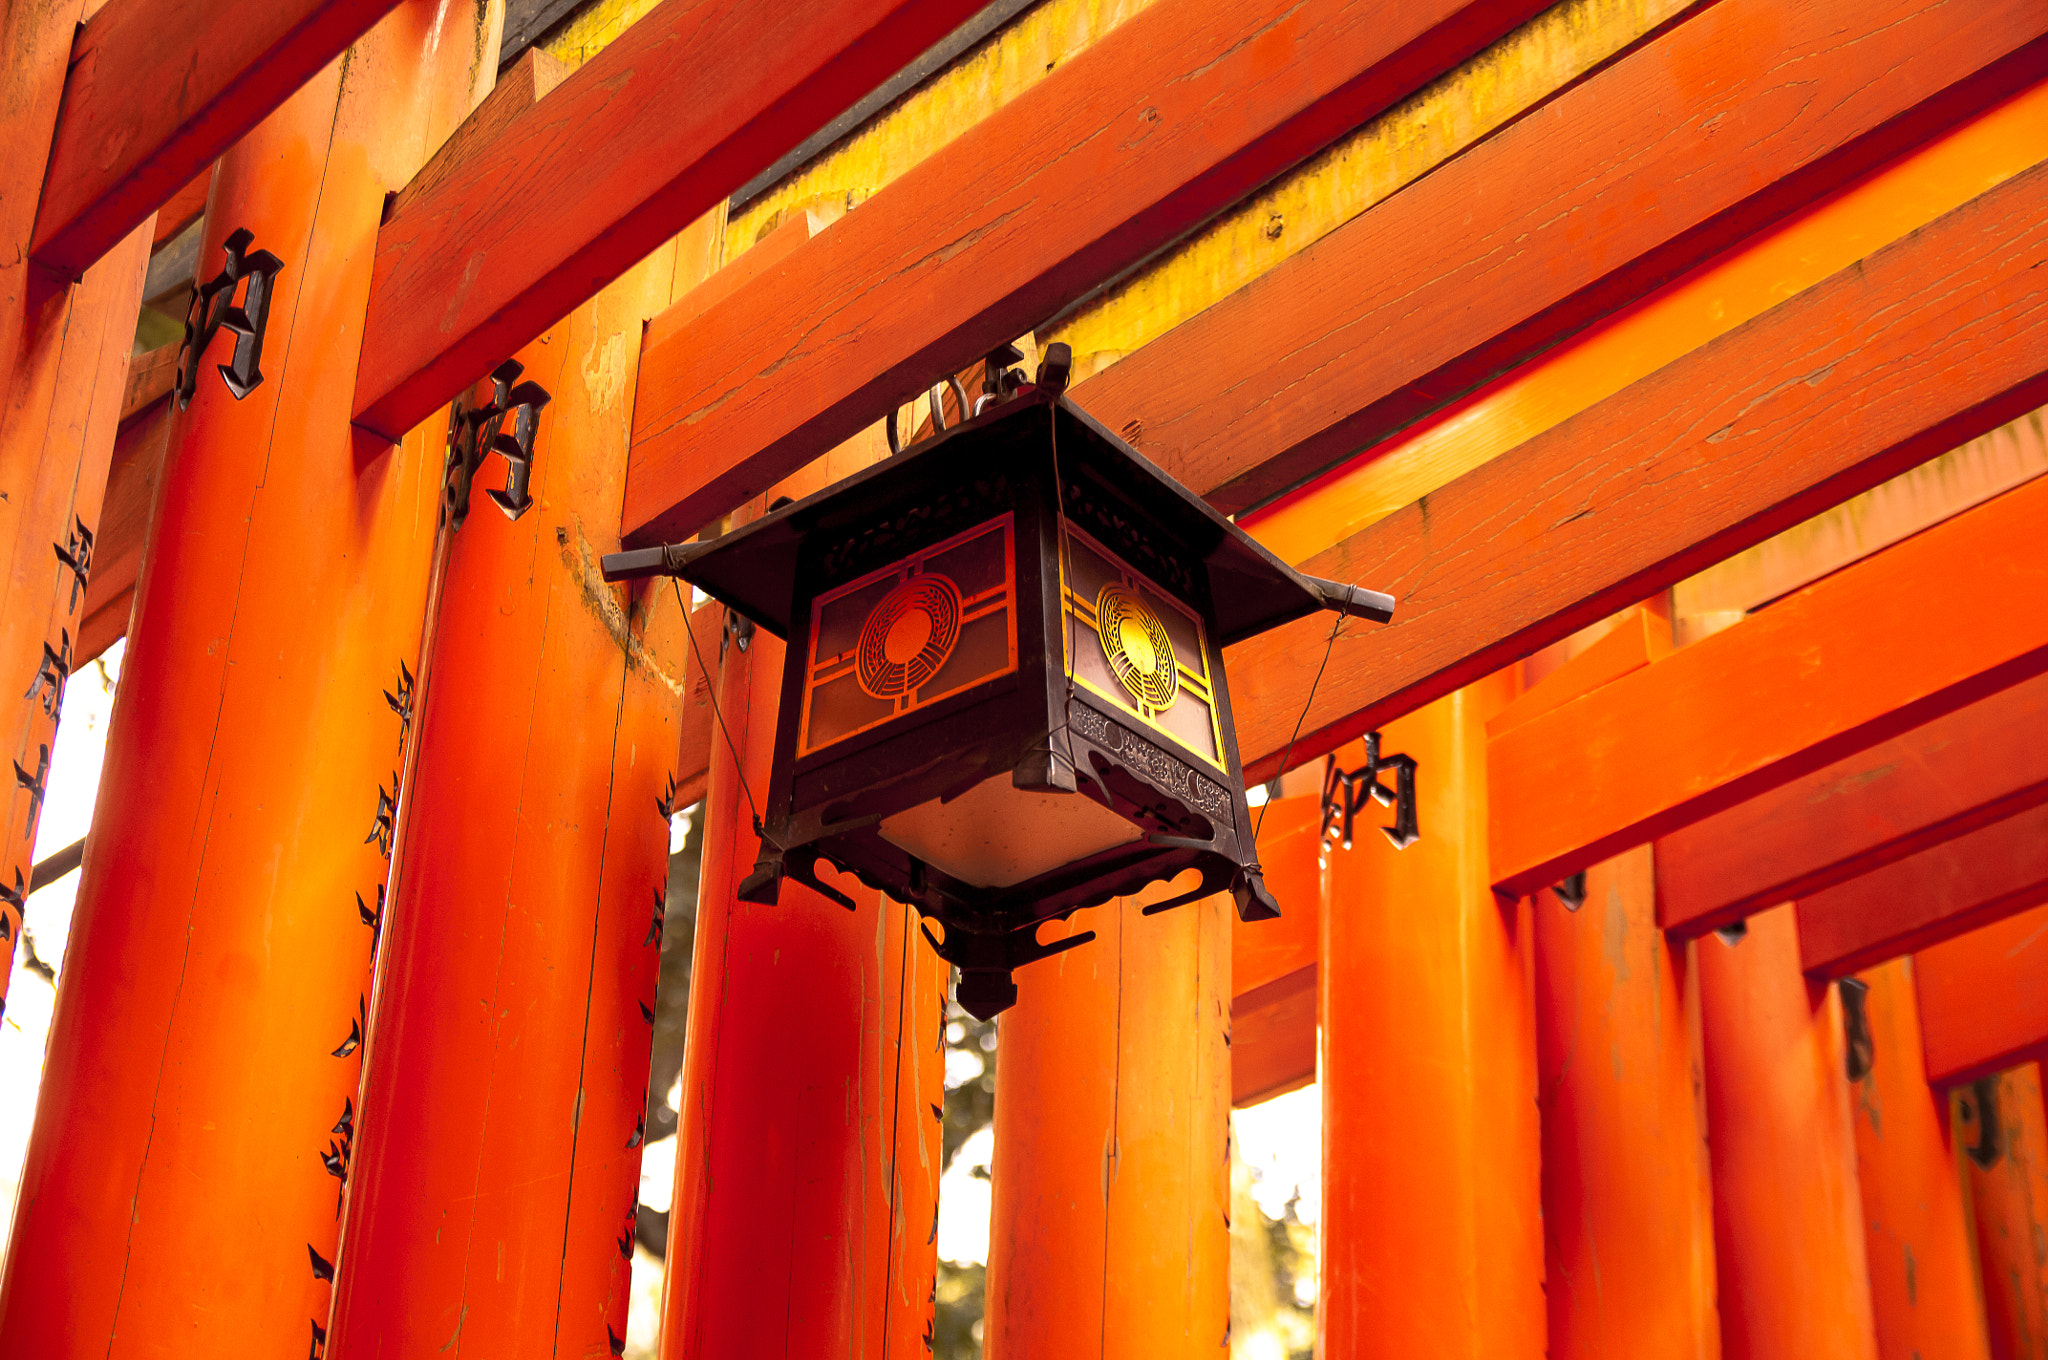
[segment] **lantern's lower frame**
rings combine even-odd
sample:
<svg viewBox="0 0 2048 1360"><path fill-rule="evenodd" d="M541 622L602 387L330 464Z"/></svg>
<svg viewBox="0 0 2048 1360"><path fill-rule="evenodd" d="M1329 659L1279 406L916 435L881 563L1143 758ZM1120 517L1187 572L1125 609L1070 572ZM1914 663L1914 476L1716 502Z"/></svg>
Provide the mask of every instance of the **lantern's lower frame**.
<svg viewBox="0 0 2048 1360"><path fill-rule="evenodd" d="M1041 944L1041 925L1164 881L1182 889L1145 909L1149 914L1228 890L1245 921L1279 915L1257 864L1222 660L1222 646L1323 608L1386 620L1391 599L1296 573L1055 391L1042 385L829 489L710 542L624 553L606 561L607 575L679 574L788 642L773 769L762 815L760 861L738 890L743 900L772 903L787 876L850 908L853 900L818 875L824 861L940 923L926 938L961 974L957 998L973 1014L990 1017L1016 1001L1013 969L1092 940L1088 931Z"/></svg>

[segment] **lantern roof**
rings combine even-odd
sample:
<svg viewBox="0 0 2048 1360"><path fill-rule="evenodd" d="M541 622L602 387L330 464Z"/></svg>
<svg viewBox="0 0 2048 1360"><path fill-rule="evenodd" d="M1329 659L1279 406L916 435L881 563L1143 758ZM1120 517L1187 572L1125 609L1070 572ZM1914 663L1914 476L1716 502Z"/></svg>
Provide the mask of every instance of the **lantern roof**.
<svg viewBox="0 0 2048 1360"><path fill-rule="evenodd" d="M799 546L809 538L848 532L953 479L953 460L986 457L992 441L1043 439L1048 411L1062 479L1090 478L1142 508L1204 567L1219 640L1227 645L1328 607L1329 584L1296 572L1220 513L1074 404L1068 397L1039 390L1020 393L1016 398L717 539L669 548L672 565L692 583L778 637L786 638L795 601Z"/></svg>

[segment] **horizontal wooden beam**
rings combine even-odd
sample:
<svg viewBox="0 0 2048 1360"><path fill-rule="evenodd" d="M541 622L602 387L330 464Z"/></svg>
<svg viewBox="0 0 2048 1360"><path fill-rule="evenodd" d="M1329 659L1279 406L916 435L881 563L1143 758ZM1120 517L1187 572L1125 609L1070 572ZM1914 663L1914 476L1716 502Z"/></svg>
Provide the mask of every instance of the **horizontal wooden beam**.
<svg viewBox="0 0 2048 1360"><path fill-rule="evenodd" d="M1392 591L1402 603L1392 625L1341 630L1311 618L1233 647L1226 659L1248 780L1259 781L1331 749L2029 410L2048 397L2048 248L2048 167L2035 167L1310 559L1304 571ZM1982 597L1929 602L1914 627L1935 626L1949 609L1973 618L1986 608Z"/></svg>
<svg viewBox="0 0 2048 1360"><path fill-rule="evenodd" d="M31 258L73 280L210 166L219 156L393 9L397 0L109 0L83 27L75 47L32 238Z"/></svg>
<svg viewBox="0 0 2048 1360"><path fill-rule="evenodd" d="M1121 24L1079 56L898 179L790 257L785 267L682 324L658 317L643 344L624 525L629 544L684 537L867 426L941 375L961 369L1184 233L1510 29L1542 5L1524 0L1164 0Z"/></svg>
<svg viewBox="0 0 2048 1360"><path fill-rule="evenodd" d="M1816 583L1733 626L1488 742L1491 872L1496 891L1521 896L1619 853L1773 789L1923 723L2048 670L2048 608L2015 607L2015 601L2048 597L2048 482L2037 481Z"/></svg>
<svg viewBox="0 0 2048 1360"><path fill-rule="evenodd" d="M437 157L398 197L379 235L354 407L354 422L393 441L969 17L980 0L665 0L546 96L456 155Z"/></svg>
<svg viewBox="0 0 2048 1360"><path fill-rule="evenodd" d="M1917 953L1914 962L1928 1078L1936 1086L1950 1086L1975 1080L2030 1060L2048 1058L2048 905L2026 911Z"/></svg>
<svg viewBox="0 0 2048 1360"><path fill-rule="evenodd" d="M1232 1106L1248 1106L1303 1087L1315 1081L1317 1047L1318 965L1312 961L1303 968L1233 996L1231 1018Z"/></svg>
<svg viewBox="0 0 2048 1360"><path fill-rule="evenodd" d="M1830 981L1932 947L2048 901L2048 807L2038 805L1799 900L1796 908L1803 969L1811 976Z"/></svg>
<svg viewBox="0 0 2048 1360"><path fill-rule="evenodd" d="M1813 895L2048 801L2048 675L2014 686L1658 839L1656 843L1660 919L1665 928L1686 937L1731 924L1759 910L1801 898L1802 940L1810 937Z"/></svg>
<svg viewBox="0 0 2048 1360"><path fill-rule="evenodd" d="M1128 356L1076 389L1082 406L1219 507L1235 513L1303 483L1738 242L2048 72L2048 9L2025 0L1994 0L1960 13L1940 0L1727 1L1708 7L1347 224L1239 292Z"/></svg>
<svg viewBox="0 0 2048 1360"><path fill-rule="evenodd" d="M92 568L73 639L73 669L86 665L124 637L130 620L134 590L139 577L154 488L167 444L170 421L170 388L178 346L173 345L132 358L95 539Z"/></svg>

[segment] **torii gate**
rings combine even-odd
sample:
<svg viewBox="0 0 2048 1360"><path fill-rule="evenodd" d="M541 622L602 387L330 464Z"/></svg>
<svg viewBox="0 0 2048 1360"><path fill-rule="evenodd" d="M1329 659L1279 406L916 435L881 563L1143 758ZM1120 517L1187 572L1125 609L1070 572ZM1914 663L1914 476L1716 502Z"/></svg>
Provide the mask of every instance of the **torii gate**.
<svg viewBox="0 0 2048 1360"><path fill-rule="evenodd" d="M1326 637L1312 619L1229 656L1247 776L1361 762L1367 732L1419 762L1421 842L1334 847L1320 800L1279 785L1262 847L1289 918L1240 927L1215 900L1157 919L1105 906L1094 946L1027 969L1005 1019L986 1353L1208 1356L1229 1343L1228 1109L1319 1078L1325 1090L1322 1355L2001 1354L2048 1309L2048 1280L2011 1245L2048 1132L2024 1064L2048 1050L2031 953L2040 930L2048 495L2039 415L2048 391L2048 10L2027 1L1181 0L981 6L950 0L371 3L18 2L6 8L0 448L0 664L17 673L0 921L20 935L50 745L69 671L125 634L130 646L0 1302L0 1353L621 1353L670 815L703 797L707 825L662 1354L907 1355L929 1346L945 976L897 903L736 902L773 729L778 648L671 592L605 586L598 557L748 516L883 457L882 421L1005 342L1073 344L1079 405L1308 572L1394 590L1393 626ZM130 359L128 325L169 245L197 243L197 343ZM1964 1087L1970 1173L1958 1178L1948 1088ZM787 196L748 219L728 205L764 175Z"/></svg>

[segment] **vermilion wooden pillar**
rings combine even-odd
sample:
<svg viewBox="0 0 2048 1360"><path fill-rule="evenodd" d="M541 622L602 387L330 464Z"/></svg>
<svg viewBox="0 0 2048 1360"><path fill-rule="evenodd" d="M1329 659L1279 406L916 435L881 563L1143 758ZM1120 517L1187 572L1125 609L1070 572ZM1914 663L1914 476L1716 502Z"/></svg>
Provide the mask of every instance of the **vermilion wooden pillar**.
<svg viewBox="0 0 2048 1360"><path fill-rule="evenodd" d="M1528 905L1495 900L1488 872L1485 719L1514 695L1512 673L1487 678L1386 726L1382 751L1416 758L1421 840L1399 852L1362 825L1353 850L1332 850L1322 938L1320 1000L1324 1164L1318 1354L1328 1360L1429 1356L1455 1360L1534 1360L1544 1354L1546 1332L1538 1111ZM1360 746L1338 752L1347 767L1360 763Z"/></svg>
<svg viewBox="0 0 2048 1360"><path fill-rule="evenodd" d="M1989 1352L1972 1251L1969 1213L1950 1126L1948 1096L1927 1083L1911 959L1902 958L1862 973L1855 980L1868 986L1861 1003L1869 1043L1867 1071L1851 1088L1858 1170L1878 1352L1883 1360L1925 1360L1937 1356L1959 1360L1986 1360Z"/></svg>
<svg viewBox="0 0 2048 1360"><path fill-rule="evenodd" d="M1069 928L1096 931L1097 939L1018 971L1019 1003L999 1019L1002 1063L998 1080L984 1348L988 1360L1169 1360L1225 1354L1229 1320L1229 1179L1231 903L1226 896L1211 897L1152 918L1141 915L1141 904L1171 895L1157 886L1142 896L1079 912ZM1313 901L1281 905L1313 914Z"/></svg>
<svg viewBox="0 0 2048 1360"><path fill-rule="evenodd" d="M10 295L0 300L8 314L0 326L19 327L0 411L0 675L10 688L0 691L0 757L12 757L12 766L0 765L0 1014L3 1010L14 951L23 924L36 832L64 692L83 620L93 537L97 533L155 219L142 225L74 285L57 288L27 315L43 285L23 260L0 269Z"/></svg>
<svg viewBox="0 0 2048 1360"><path fill-rule="evenodd" d="M65 548L75 561L98 520L152 230L147 222L72 287L29 263L27 254L75 35L88 7L82 0L0 6L0 53L7 75L0 88L0 665L0 758L0 830L0 1013L4 1004L29 878L47 751L53 744L63 685L82 615L83 587L55 551Z"/></svg>
<svg viewBox="0 0 2048 1360"><path fill-rule="evenodd" d="M1669 943L1657 928L1653 850L1645 845L1587 870L1583 907L1572 913L1547 890L1533 899L1549 1350L1552 1360L1590 1360L1623 1355L1647 1360L1718 1360L1720 1348L1715 1296L1713 1216L1700 1082L1698 993L1691 946Z"/></svg>
<svg viewBox="0 0 2048 1360"><path fill-rule="evenodd" d="M794 883L784 882L778 906L739 902L734 891L757 861L751 806L765 795L783 658L781 643L757 630L743 652L732 639L716 667L720 713L746 771L744 786L722 733L713 739L662 1331L664 1360L716 1360L761 1354L923 1359L931 1321L943 1074L940 1028L949 969L932 954L909 911L841 876L836 883L860 904L851 912ZM793 497L824 483L780 489Z"/></svg>
<svg viewBox="0 0 2048 1360"><path fill-rule="evenodd" d="M229 232L244 228L282 261L262 352L263 382L237 402L218 373L233 336L208 353L167 455L78 898L0 1304L0 1354L43 1358L316 1352L327 1317L374 936L356 901L377 902L404 720L385 697L416 662L441 460L439 425L395 448L353 436L347 418L373 243L384 201L469 107L494 66L495 9L409 0L224 158L213 186L200 272L213 274Z"/></svg>
<svg viewBox="0 0 2048 1360"><path fill-rule="evenodd" d="M1995 1360L2044 1360L2048 1355L2048 1111L2044 1111L2041 1067L2029 1062L1968 1087L1957 1098L1973 1117L1959 1120L1967 1146L1977 1150L1966 1162L1974 1213L1977 1246L1991 1354Z"/></svg>
<svg viewBox="0 0 2048 1360"><path fill-rule="evenodd" d="M528 511L512 521L486 495L505 482L506 463L491 457L479 469L440 592L388 915L330 1344L334 1357L429 1355L460 1328L462 1344L505 1358L601 1355L625 1336L667 854L668 807L688 646L676 593L661 581L631 592L600 580L598 557L616 549L634 359L643 320L668 305L679 250L671 243L519 354L524 374L552 396L538 418Z"/></svg>
<svg viewBox="0 0 2048 1360"><path fill-rule="evenodd" d="M1831 988L1811 987L1801 973L1793 912L1789 905L1749 917L1747 937L1732 948L1710 938L1696 953L1699 964L1723 1353L1729 1360L1876 1360L1876 1345L1839 1005Z"/></svg>

